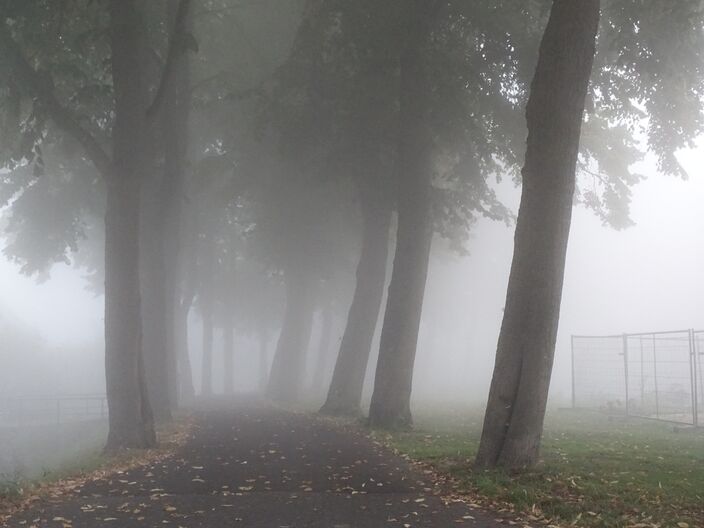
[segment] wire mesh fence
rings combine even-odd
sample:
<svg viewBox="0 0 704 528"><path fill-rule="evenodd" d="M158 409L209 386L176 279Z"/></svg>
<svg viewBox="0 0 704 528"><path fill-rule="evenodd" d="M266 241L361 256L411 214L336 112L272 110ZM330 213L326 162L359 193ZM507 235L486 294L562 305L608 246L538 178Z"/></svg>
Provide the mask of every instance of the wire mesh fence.
<svg viewBox="0 0 704 528"><path fill-rule="evenodd" d="M694 331L693 336L694 362L694 382L697 405L698 417L697 421L699 426L704 426L704 331Z"/></svg>
<svg viewBox="0 0 704 528"><path fill-rule="evenodd" d="M108 411L106 395L62 395L60 396L22 396L8 397L0 400L0 426L22 426L48 424L60 424L69 422L106 419Z"/></svg>
<svg viewBox="0 0 704 528"><path fill-rule="evenodd" d="M576 408L597 409L610 413L694 425L704 425L704 331L685 330L678 331L602 336L572 336L572 406Z"/></svg>

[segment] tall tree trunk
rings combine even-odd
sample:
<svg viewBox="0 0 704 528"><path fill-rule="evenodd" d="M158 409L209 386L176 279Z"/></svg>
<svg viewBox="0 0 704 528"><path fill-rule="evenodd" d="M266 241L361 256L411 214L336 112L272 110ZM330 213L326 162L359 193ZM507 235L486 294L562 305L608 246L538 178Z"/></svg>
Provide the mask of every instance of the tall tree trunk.
<svg viewBox="0 0 704 528"><path fill-rule="evenodd" d="M269 337L265 325L261 324L259 331L259 343L260 347L259 354L259 388L261 392L265 391L267 386L269 375L268 347L269 341Z"/></svg>
<svg viewBox="0 0 704 528"><path fill-rule="evenodd" d="M376 328L384 292L388 254L391 209L388 204L363 203L364 229L361 254L356 273L356 284L353 298L348 315L346 328L341 343L326 401L320 412L333 415L359 415L363 388L373 339Z"/></svg>
<svg viewBox="0 0 704 528"><path fill-rule="evenodd" d="M174 357L169 347L169 329L167 323L166 259L164 252L164 235L167 228L165 221L165 198L162 193L162 179L165 175L152 174L143 187L142 199L141 232L140 240L141 262L142 317L144 333L143 344L146 384L155 419L160 422L170 421L172 408L170 378L171 373L170 360Z"/></svg>
<svg viewBox="0 0 704 528"><path fill-rule="evenodd" d="M428 127L428 109L429 79L424 60L424 48L429 36L432 15L439 4L425 0L408 0L411 21L408 28L408 42L400 58L401 75L400 84L400 140L398 157L398 224L396 249L380 343L380 347L369 417L369 425L390 428L405 428L411 426L410 400L413 372L432 236L431 202L430 198L432 169L431 156L432 139Z"/></svg>
<svg viewBox="0 0 704 528"><path fill-rule="evenodd" d="M230 310L225 315L223 322L224 349L223 366L223 380L224 394L229 395L234 394L234 356L235 352L234 335L234 323ZM227 306L225 309L228 310Z"/></svg>
<svg viewBox="0 0 704 528"><path fill-rule="evenodd" d="M200 384L200 390L201 396L207 398L213 395L213 336L214 332L212 299L203 299L205 304L202 308L203 322L203 354L201 363Z"/></svg>
<svg viewBox="0 0 704 528"><path fill-rule="evenodd" d="M267 390L268 397L275 401L282 402L295 402L299 400L305 365L306 354L309 344L313 320L314 305L313 292L313 281L309 271L301 267L291 266L285 270L284 278L286 286L286 308L282 327L272 365Z"/></svg>
<svg viewBox="0 0 704 528"><path fill-rule="evenodd" d="M105 295L106 383L109 413L109 431L106 449L111 450L127 447L148 447L154 445L156 440L150 406L145 389L141 343L142 338L139 263L140 188L149 164L149 137L146 120L147 92L143 77L141 60L143 51L142 21L138 13L135 0L110 0L110 13L112 57L112 72L115 97L115 122L113 130L113 165L107 181L107 208L105 220L106 237L105 260Z"/></svg>
<svg viewBox="0 0 704 528"><path fill-rule="evenodd" d="M189 210L183 209L181 216L181 243L183 247L178 253L178 280L181 286L178 290L181 294L177 301L174 325L174 336L177 359L179 389L179 399L182 404L192 404L195 399L195 393L194 382L190 357L188 330L189 315L195 298L198 279L198 257L195 219L193 214L186 214Z"/></svg>
<svg viewBox="0 0 704 528"><path fill-rule="evenodd" d="M185 198L185 183L188 160L189 126L192 93L189 54L184 52L174 55L171 81L167 86L167 90L161 123L163 129L164 151L164 177L161 191L165 199L165 225L163 245L164 251L164 265L165 311L164 316L166 329L168 358L170 403L174 406L178 401L180 387L193 386L186 342L184 374L190 377L184 383L179 381L179 355L176 337L179 332L185 331L187 340L187 329L177 329L177 319L183 298L180 289L183 284L181 273L182 269L181 244L185 227L183 213ZM177 14L180 4L168 2L168 13L172 32L177 30ZM192 17L189 9L184 24L185 30L190 31L192 27ZM183 317L187 323L189 309L192 301L192 296Z"/></svg>
<svg viewBox="0 0 704 528"><path fill-rule="evenodd" d="M205 299L202 301L206 304L202 308L202 343L201 396L207 398L213 395L212 377L214 329L212 303L212 299Z"/></svg>
<svg viewBox="0 0 704 528"><path fill-rule="evenodd" d="M523 190L515 234L515 246L503 321L498 343L496 360L480 446L476 462L479 467L521 468L534 465L537 461L553 361L575 184L575 173L584 106L595 50L595 41L599 19L599 0L555 0L540 48L539 58L526 111L528 138L523 174Z"/></svg>
<svg viewBox="0 0 704 528"><path fill-rule="evenodd" d="M330 355L330 348L333 326L333 321L334 317L332 302L328 300L321 309L321 331L319 344L315 361L313 368L313 373L311 381L311 393L317 395L320 393L325 382L327 367L328 356Z"/></svg>
<svg viewBox="0 0 704 528"><path fill-rule="evenodd" d="M193 377L189 351L188 336L188 322L191 305L192 307L193 296L188 297L184 295L184 299L178 304L174 320L175 342L175 349L177 357L178 367L178 394L180 403L187 405L193 403L195 396L195 391L193 383Z"/></svg>
<svg viewBox="0 0 704 528"><path fill-rule="evenodd" d="M178 400L177 361L175 346L175 321L178 296L178 259L188 132L188 124L190 101L190 79L187 53L179 53L173 56L169 82L165 84L163 108L159 121L160 135L163 139L164 159L163 173L153 173L143 191L142 242L142 279L144 334L144 350L147 385L154 414L158 421L170 421ZM167 6L167 16L172 33L176 22L177 2L170 2Z"/></svg>
<svg viewBox="0 0 704 528"><path fill-rule="evenodd" d="M213 345L214 337L214 288L215 254L214 241L208 238L206 244L205 252L203 256L203 273L201 289L201 310L203 330L202 335L202 358L201 381L201 395L205 398L211 397L213 393L212 380Z"/></svg>

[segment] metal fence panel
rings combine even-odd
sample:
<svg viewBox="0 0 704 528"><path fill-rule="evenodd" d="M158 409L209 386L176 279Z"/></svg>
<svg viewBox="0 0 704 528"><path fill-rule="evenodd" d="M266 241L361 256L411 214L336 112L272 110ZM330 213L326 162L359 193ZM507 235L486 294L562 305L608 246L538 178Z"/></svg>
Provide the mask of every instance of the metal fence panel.
<svg viewBox="0 0 704 528"><path fill-rule="evenodd" d="M694 352L693 356L694 378L695 391L697 395L698 413L698 426L704 426L704 331L694 331L693 336Z"/></svg>
<svg viewBox="0 0 704 528"><path fill-rule="evenodd" d="M696 425L704 423L703 405L704 399L704 384L702 368L704 353L704 332L680 331L617 335L613 336L572 336L573 407L596 409L611 413L679 423Z"/></svg>
<svg viewBox="0 0 704 528"><path fill-rule="evenodd" d="M624 363L622 355L622 348L623 344L621 336L573 336L572 340L573 378L573 406L577 408L590 408L603 410L615 413L625 413L625 405L626 399Z"/></svg>

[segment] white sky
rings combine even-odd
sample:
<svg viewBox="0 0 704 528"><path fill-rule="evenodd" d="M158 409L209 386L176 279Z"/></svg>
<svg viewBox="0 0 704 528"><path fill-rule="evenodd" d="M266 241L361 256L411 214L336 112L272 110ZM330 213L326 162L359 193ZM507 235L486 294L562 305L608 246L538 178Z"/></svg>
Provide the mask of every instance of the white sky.
<svg viewBox="0 0 704 528"><path fill-rule="evenodd" d="M9 316L30 328L40 336L49 344L59 346L80 346L97 342L102 339L104 303L104 298L89 291L80 273L64 265L57 265L52 271L51 280L41 283L20 273L17 265L0 257L0 317Z"/></svg>
<svg viewBox="0 0 704 528"><path fill-rule="evenodd" d="M570 392L570 334L598 335L693 328L704 329L704 243L704 174L699 173L704 162L704 142L698 149L683 153L679 158L691 176L688 181L656 174L650 163L639 170L649 177L634 188L631 216L637 225L620 232L604 227L595 215L583 207L575 207L569 245L552 391L553 396L564 403ZM486 398L502 314L513 247L513 230L496 223L480 221L470 245L471 257L432 263L424 313L427 323L421 330L415 391L418 397L441 398L459 393L483 404ZM500 188L502 198L516 211L520 192L507 183Z"/></svg>

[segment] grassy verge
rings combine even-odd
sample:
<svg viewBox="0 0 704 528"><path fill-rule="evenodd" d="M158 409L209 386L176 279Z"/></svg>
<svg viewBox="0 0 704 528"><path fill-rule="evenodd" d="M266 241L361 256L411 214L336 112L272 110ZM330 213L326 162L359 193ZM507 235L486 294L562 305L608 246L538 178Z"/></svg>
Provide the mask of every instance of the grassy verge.
<svg viewBox="0 0 704 528"><path fill-rule="evenodd" d="M440 415L436 412L421 411L416 414L416 430L409 433L376 433L388 444L413 459L429 465L439 473L452 477L459 492L471 494L486 506L511 509L529 520L562 525L593 527L629 527L633 528L664 527L685 528L704 527L704 433L690 430L675 432L672 426L650 422L614 420L600 414L571 411L557 411L548 416L543 444L542 459L537 469L522 473L510 474L499 471L473 471L471 464L478 445L482 418L478 412L460 411L453 414Z"/></svg>
<svg viewBox="0 0 704 528"><path fill-rule="evenodd" d="M155 448L144 450L126 450L112 454L105 454L102 449L102 441L76 454L65 458L60 464L49 470L44 470L41 474L30 477L19 475L11 479L0 480L0 523L10 514L21 509L46 496L55 497L70 493L87 481L102 478L111 474L154 462L169 456L188 439L193 423L189 417L182 417L167 425L158 428L159 445Z"/></svg>

